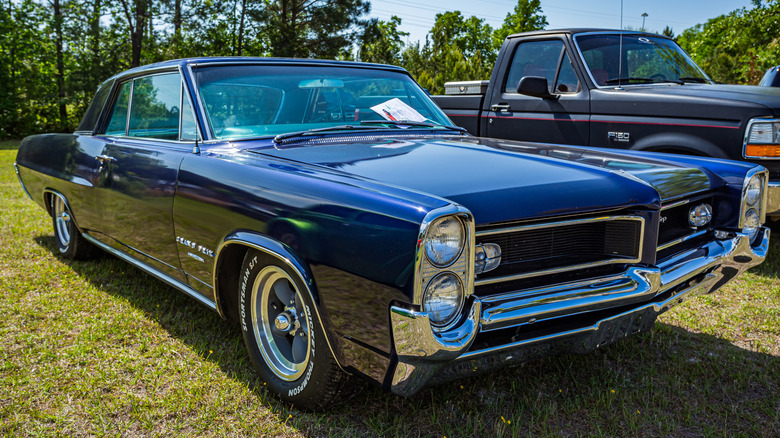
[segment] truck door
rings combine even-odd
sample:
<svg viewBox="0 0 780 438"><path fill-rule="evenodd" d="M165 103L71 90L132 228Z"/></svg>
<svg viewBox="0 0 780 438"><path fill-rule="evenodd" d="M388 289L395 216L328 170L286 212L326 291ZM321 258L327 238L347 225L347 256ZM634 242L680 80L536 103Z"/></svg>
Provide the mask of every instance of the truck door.
<svg viewBox="0 0 780 438"><path fill-rule="evenodd" d="M484 114L488 115L484 131L488 137L502 138L549 143L558 143L576 145L587 145L589 140L589 94L571 61L571 57L563 40L559 39L521 41L515 45L513 54L500 60L499 75L494 78L494 87ZM541 77L547 79L549 98L536 97L518 93L518 87L523 77Z"/></svg>

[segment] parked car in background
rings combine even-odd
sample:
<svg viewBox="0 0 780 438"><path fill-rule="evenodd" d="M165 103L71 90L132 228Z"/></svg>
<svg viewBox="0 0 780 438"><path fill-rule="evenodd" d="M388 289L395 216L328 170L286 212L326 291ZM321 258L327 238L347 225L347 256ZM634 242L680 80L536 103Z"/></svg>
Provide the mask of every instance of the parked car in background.
<svg viewBox="0 0 780 438"><path fill-rule="evenodd" d="M745 161L765 166L769 171L768 216L780 220L780 90L760 87L715 84L672 39L659 35L630 31L587 29L566 29L523 33L509 36L501 48L490 81L454 82L446 85L448 95L432 97L456 124L479 136L541 142L696 155Z"/></svg>
<svg viewBox="0 0 780 438"><path fill-rule="evenodd" d="M455 127L403 68L327 61L238 58L202 58L166 62L129 70L102 83L75 134L32 135L21 143L14 167L27 194L51 215L57 251L67 258L85 258L98 247L149 273L240 325L251 362L272 391L300 407L319 410L342 398L347 376L359 376L397 394L411 396L426 385L566 351L588 351L652 327L657 315L695 295L713 292L765 258L770 232L765 226L768 172L762 166L721 160L476 138Z"/></svg>
<svg viewBox="0 0 780 438"><path fill-rule="evenodd" d="M763 76L758 86L775 87L780 87L780 66L776 66L768 69Z"/></svg>

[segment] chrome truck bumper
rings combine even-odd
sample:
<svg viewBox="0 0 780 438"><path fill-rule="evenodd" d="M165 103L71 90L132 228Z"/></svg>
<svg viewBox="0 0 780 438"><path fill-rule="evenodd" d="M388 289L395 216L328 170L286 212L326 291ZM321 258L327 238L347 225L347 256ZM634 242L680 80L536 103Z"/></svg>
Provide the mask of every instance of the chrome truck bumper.
<svg viewBox="0 0 780 438"><path fill-rule="evenodd" d="M769 182L767 188L767 211L766 216L776 219L780 216L780 183L774 182Z"/></svg>
<svg viewBox="0 0 780 438"><path fill-rule="evenodd" d="M427 313L392 306L390 312L397 363L392 373L391 390L398 395L411 396L427 385L564 352L586 352L622 338L651 328L657 316L690 297L713 292L741 273L764 260L768 251L770 231L763 227L755 244L751 246L747 235L733 232L728 239L711 241L698 248L681 253L656 266L628 268L622 275L595 279L589 281L557 285L542 289L518 291L484 298L473 297L467 314L458 326L443 333L432 331ZM490 336L491 331L529 328L529 334L535 324L555 317L583 315L578 324L569 324L543 334L522 337L522 329L504 345L481 348L470 348L479 334Z"/></svg>

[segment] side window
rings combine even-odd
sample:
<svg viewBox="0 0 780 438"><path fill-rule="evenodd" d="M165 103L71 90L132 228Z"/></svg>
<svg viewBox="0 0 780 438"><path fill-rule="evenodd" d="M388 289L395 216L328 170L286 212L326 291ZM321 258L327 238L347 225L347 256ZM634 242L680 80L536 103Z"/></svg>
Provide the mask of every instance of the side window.
<svg viewBox="0 0 780 438"><path fill-rule="evenodd" d="M181 81L178 72L135 79L133 83L132 100L128 128L128 136L135 137L155 138L170 140L179 140L179 125Z"/></svg>
<svg viewBox="0 0 780 438"><path fill-rule="evenodd" d="M129 101L131 83L126 81L122 86L118 97L114 104L111 114L112 114L105 133L107 135L119 135L123 136L126 132L128 103Z"/></svg>
<svg viewBox="0 0 780 438"><path fill-rule="evenodd" d="M504 91L507 93L516 93L521 79L527 76L534 76L546 78L551 87L554 82L561 54L564 49L563 42L559 40L551 40L549 41L535 41L518 44L512 62L510 66Z"/></svg>
<svg viewBox="0 0 780 438"><path fill-rule="evenodd" d="M190 102L185 93L184 88L182 88L181 93L182 98L181 125L181 132L180 139L184 141L200 140L198 133L197 126L192 107L191 108Z"/></svg>
<svg viewBox="0 0 780 438"><path fill-rule="evenodd" d="M580 84L573 66L569 58L567 53L564 53L561 63L556 83L554 88L555 92L562 93L574 93L578 91Z"/></svg>
<svg viewBox="0 0 780 438"><path fill-rule="evenodd" d="M76 131L80 131L92 133L96 126L97 122L112 88L112 83L104 84L98 90L83 117Z"/></svg>

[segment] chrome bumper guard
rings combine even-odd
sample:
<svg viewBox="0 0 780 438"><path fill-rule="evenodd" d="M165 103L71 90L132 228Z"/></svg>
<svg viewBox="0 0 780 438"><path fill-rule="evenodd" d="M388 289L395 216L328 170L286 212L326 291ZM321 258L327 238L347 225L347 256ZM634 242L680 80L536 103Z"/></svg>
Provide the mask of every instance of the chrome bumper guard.
<svg viewBox="0 0 780 438"><path fill-rule="evenodd" d="M780 217L780 183L774 182L769 182L767 188L767 211L766 215L769 217L773 217L775 218Z"/></svg>
<svg viewBox="0 0 780 438"><path fill-rule="evenodd" d="M690 297L713 292L745 270L762 262L768 251L770 231L763 227L755 245L751 246L747 234L732 233L732 238L708 242L697 248L680 253L653 267L630 267L621 275L516 292L485 298L473 297L470 309L459 325L443 333L432 331L427 313L392 306L390 312L397 363L392 375L391 391L402 396L411 396L428 384L444 382L459 377L532 360L557 353L589 351L635 333L651 329L657 316ZM626 306L637 306L627 311L605 317L585 326L478 350L469 350L477 334L526 325L556 317L581 314Z"/></svg>

